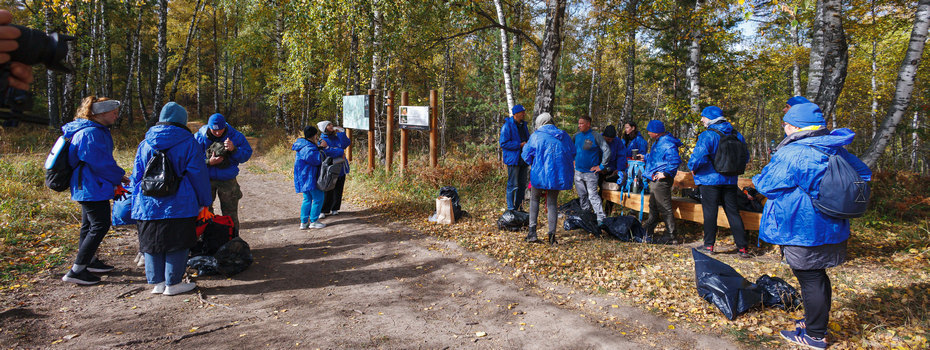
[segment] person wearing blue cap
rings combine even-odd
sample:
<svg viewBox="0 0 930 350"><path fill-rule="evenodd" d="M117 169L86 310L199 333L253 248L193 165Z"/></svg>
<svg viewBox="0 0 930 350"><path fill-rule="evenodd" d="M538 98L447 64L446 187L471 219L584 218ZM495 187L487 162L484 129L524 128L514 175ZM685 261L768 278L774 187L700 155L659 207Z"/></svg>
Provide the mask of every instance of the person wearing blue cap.
<svg viewBox="0 0 930 350"><path fill-rule="evenodd" d="M871 171L862 161L848 152L844 147L853 141L855 133L845 128L828 131L821 109L814 103L800 103L791 107L784 116L782 125L787 136L777 147L769 163L752 180L756 189L768 198L764 206L760 227L760 240L780 246L784 257L800 285L805 314L804 319L796 320L796 329L781 331L782 337L794 344L823 350L828 345L825 339L828 330L829 316L832 300L832 287L825 269L845 263L847 243L850 235L850 219L842 219L829 216L816 207L813 200L823 194L820 187L828 168L828 163L834 162L828 154L840 157L865 181L871 181Z"/></svg>
<svg viewBox="0 0 930 350"><path fill-rule="evenodd" d="M222 215L230 216L235 223L234 232L238 235L239 228L238 207L239 201L242 197L242 192L236 178L239 172L239 164L244 163L249 160L253 152L251 147L243 134L236 130L227 123L223 115L216 113L211 115L207 124L201 127L195 135L196 140L206 152L206 160L211 186L212 198L219 198Z"/></svg>
<svg viewBox="0 0 930 350"><path fill-rule="evenodd" d="M512 107L512 117L506 119L500 131L499 143L502 150L502 157L504 162L507 167L508 177L506 187L506 196L507 210L522 210L522 203L523 203L528 182L528 164L522 159L521 154L523 148L529 139L529 133L525 119L525 108L519 104Z"/></svg>
<svg viewBox="0 0 930 350"><path fill-rule="evenodd" d="M667 133L664 124L658 120L651 120L647 126L647 132L650 137L655 140L650 151L645 157L645 169L642 175L646 181L650 181L649 217L643 225L648 235L652 236L655 228L660 220L660 215L665 218L667 229L665 237L661 241L672 243L676 241L677 230L672 203L671 191L678 168L681 163L679 148L682 144L680 140Z"/></svg>
<svg viewBox="0 0 930 350"><path fill-rule="evenodd" d="M694 150L688 162L688 167L693 173L694 180L700 191L703 214L703 220L704 242L700 249L704 253L714 254L714 245L716 240L718 208L722 202L727 219L730 226L737 249L737 254L742 258L749 258L748 246L745 229L740 215L737 202L740 191L737 185L738 175L722 175L715 166L715 159L723 154L717 154L721 149L721 143L725 135L734 135L739 142L745 147L745 141L742 135L723 117L721 108L714 106L710 106L703 109L701 116L701 120L707 130L699 134ZM726 156L745 156L744 161L749 159L748 147L740 150L742 154ZM740 160L734 160L735 164Z"/></svg>
<svg viewBox="0 0 930 350"><path fill-rule="evenodd" d="M807 103L811 103L812 102L802 96L793 96L786 101L786 105L783 109L782 113L787 113L788 110L795 105Z"/></svg>

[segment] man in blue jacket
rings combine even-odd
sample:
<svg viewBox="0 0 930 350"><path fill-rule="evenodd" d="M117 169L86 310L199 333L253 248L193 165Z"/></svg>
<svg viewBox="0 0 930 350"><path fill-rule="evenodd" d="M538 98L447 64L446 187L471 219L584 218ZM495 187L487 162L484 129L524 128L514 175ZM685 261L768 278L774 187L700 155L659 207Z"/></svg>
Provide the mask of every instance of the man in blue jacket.
<svg viewBox="0 0 930 350"><path fill-rule="evenodd" d="M628 166L627 159L628 156L626 148L622 140L617 137L617 132L613 125L607 125L601 135L610 147L611 153L611 158L608 162L606 170L600 172L599 179L600 182L621 183L625 180L625 173ZM609 215L612 211L613 203L606 200L603 204L605 215Z"/></svg>
<svg viewBox="0 0 930 350"><path fill-rule="evenodd" d="M546 203L548 215L548 237L550 245L558 244L555 235L558 220L557 205L559 191L572 189L573 180L573 161L575 154L575 148L569 135L555 126L552 117L549 113L541 113L535 120L535 130L522 152L521 156L532 168L530 173L532 188L530 196L529 221L529 233L525 240L530 243L538 242L537 233L537 222L540 197L546 192Z"/></svg>
<svg viewBox="0 0 930 350"><path fill-rule="evenodd" d="M752 179L756 189L768 198L763 210L760 231L760 239L769 243L780 245L784 256L801 286L805 317L796 321L797 329L781 331L782 337L795 344L820 349L828 347L825 338L828 328L832 294L830 280L824 269L837 266L845 261L847 244L850 234L850 220L829 217L814 207L812 199L820 196L820 184L826 172L829 159L823 152L840 156L850 164L864 181L871 181L871 171L863 162L845 150L844 146L851 143L855 135L851 130L845 128L829 131L818 105L811 103L794 104L784 116L782 125L787 136L777 147L768 165Z"/></svg>
<svg viewBox="0 0 930 350"><path fill-rule="evenodd" d="M682 144L680 140L667 133L664 124L658 120L651 120L647 126L647 131L650 137L655 140L650 152L645 157L645 169L642 174L645 181L653 181L650 185L649 216L644 225L648 235L652 236L655 228L660 220L660 215L664 217L667 227L667 231L664 241L674 243L677 236L676 222L674 216L674 209L672 205L671 191L678 168L681 163L679 148Z"/></svg>
<svg viewBox="0 0 930 350"><path fill-rule="evenodd" d="M525 116L525 108L521 105L515 105L512 109L513 117L506 119L500 131L499 143L502 150L503 161L507 167L508 177L506 188L506 201L508 210L521 210L527 186L528 176L528 165L520 156L523 148L529 138L529 133L527 128L527 124L524 120Z"/></svg>
<svg viewBox="0 0 930 350"><path fill-rule="evenodd" d="M737 196L741 194L737 185L738 175L727 176L717 172L714 167L714 161L722 135L733 134L742 142L746 142L743 137L722 115L722 110L715 106L710 106L703 109L701 116L701 121L708 130L701 133L698 137L694 150L688 163L688 167L693 173L694 181L699 187L703 216L703 223L704 239L701 251L707 253L714 253L714 245L716 240L718 207L722 202L737 248L737 254L744 259L749 257L746 234L737 203ZM749 155L747 150L746 156L748 160Z"/></svg>
<svg viewBox="0 0 930 350"><path fill-rule="evenodd" d="M235 224L234 231L238 234L239 227L238 208L239 201L242 197L242 193L236 178L239 172L239 164L244 163L250 159L253 151L244 135L227 124L223 115L216 113L209 118L208 124L201 127L195 135L195 139L207 153L206 163L211 185L211 198L216 199L218 194L222 215L231 216Z"/></svg>
<svg viewBox="0 0 930 350"><path fill-rule="evenodd" d="M322 121L317 124L318 129L322 132L321 140L319 146L323 153L332 158L337 158L344 157L345 150L351 143L343 128L334 126L330 121ZM350 171L349 162L345 162L343 169L336 183L334 189L326 192L322 210L321 218L326 215L337 215L341 207L344 187L346 176Z"/></svg>
<svg viewBox="0 0 930 350"><path fill-rule="evenodd" d="M607 165L612 156L610 147L600 133L596 133L591 130L591 117L583 116L578 119L579 132L574 135L573 139L575 146L574 169L574 182L576 191L579 197L582 210L593 211L597 218L598 226L602 226L606 215L603 209L598 187L599 183L598 172L607 169Z"/></svg>

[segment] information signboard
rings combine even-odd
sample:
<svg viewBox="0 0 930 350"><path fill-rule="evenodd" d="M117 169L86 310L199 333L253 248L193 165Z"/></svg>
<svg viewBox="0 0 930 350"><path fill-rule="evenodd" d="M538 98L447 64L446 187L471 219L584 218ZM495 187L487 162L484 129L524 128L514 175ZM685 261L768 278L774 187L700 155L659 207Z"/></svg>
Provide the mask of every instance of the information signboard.
<svg viewBox="0 0 930 350"><path fill-rule="evenodd" d="M370 102L369 95L352 95L343 97L343 127L348 129L369 130L370 122L369 106Z"/></svg>
<svg viewBox="0 0 930 350"><path fill-rule="evenodd" d="M399 121L400 128L411 130L429 130L430 126L429 122L430 118L430 111L428 106L400 106Z"/></svg>

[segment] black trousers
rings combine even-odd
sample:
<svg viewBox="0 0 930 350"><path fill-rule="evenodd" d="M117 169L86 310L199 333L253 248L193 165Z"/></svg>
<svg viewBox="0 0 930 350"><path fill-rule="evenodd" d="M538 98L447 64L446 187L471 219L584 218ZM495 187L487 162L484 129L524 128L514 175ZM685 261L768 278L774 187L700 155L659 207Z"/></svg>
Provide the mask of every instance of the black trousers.
<svg viewBox="0 0 930 350"><path fill-rule="evenodd" d="M737 202L738 196L741 193L736 185L701 185L699 188L701 195L701 203L703 210L703 218L704 244L711 246L715 245L716 235L718 228L717 224L718 212L718 206L722 203L736 244L738 248L747 248L748 244L743 223L739 213Z"/></svg>
<svg viewBox="0 0 930 350"><path fill-rule="evenodd" d="M826 269L806 270L801 270L791 269L800 283L805 316L806 331L811 337L822 338L826 335L828 327L829 316L832 300L832 288L830 280L826 273Z"/></svg>
<svg viewBox="0 0 930 350"><path fill-rule="evenodd" d="M106 201L83 201L79 202L82 207L82 221L80 229L79 248L74 264L79 265L89 265L95 256L98 248L111 225L110 201Z"/></svg>
<svg viewBox="0 0 930 350"><path fill-rule="evenodd" d="M327 214L334 210L338 211L341 207L342 199L346 176L340 176L337 181L335 186L332 190L325 192L324 201L321 210L322 213Z"/></svg>
<svg viewBox="0 0 930 350"><path fill-rule="evenodd" d="M674 215L674 208L672 202L671 191L674 179L670 177L666 177L658 181L650 182L649 214L648 218L643 225L648 235L652 236L656 226L660 221L661 217L664 217L667 227L667 235L674 237L677 235L676 221Z"/></svg>

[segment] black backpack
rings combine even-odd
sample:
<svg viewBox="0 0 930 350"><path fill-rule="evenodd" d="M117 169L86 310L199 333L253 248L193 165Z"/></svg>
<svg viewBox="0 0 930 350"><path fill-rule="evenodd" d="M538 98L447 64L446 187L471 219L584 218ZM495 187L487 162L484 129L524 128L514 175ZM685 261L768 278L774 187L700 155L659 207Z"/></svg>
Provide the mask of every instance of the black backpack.
<svg viewBox="0 0 930 350"><path fill-rule="evenodd" d="M46 174L45 186L57 192L62 192L70 188L71 177L75 169L69 163L69 150L71 143L71 138L67 138L60 136L48 154L45 164Z"/></svg>
<svg viewBox="0 0 930 350"><path fill-rule="evenodd" d="M146 164L140 186L143 194L152 197L163 197L172 195L176 193L180 185L181 179L174 170L170 161L165 152L153 149L154 155Z"/></svg>
<svg viewBox="0 0 930 350"><path fill-rule="evenodd" d="M846 219L860 217L867 211L870 198L870 184L862 178L852 165L841 156L837 154L830 154L814 146L809 146L828 157L828 163L825 174L820 183L818 198L811 197L813 204L819 211L828 216L837 219Z"/></svg>
<svg viewBox="0 0 930 350"><path fill-rule="evenodd" d="M715 156L712 163L715 171L725 176L731 176L742 175L745 171L748 160L748 150L747 145L738 139L736 129L727 134L725 134L718 130L709 128L709 130L716 132L720 137Z"/></svg>
<svg viewBox="0 0 930 350"><path fill-rule="evenodd" d="M319 176L317 180L317 188L322 191L329 191L334 189L346 161L344 157L336 158L326 157L321 164Z"/></svg>

